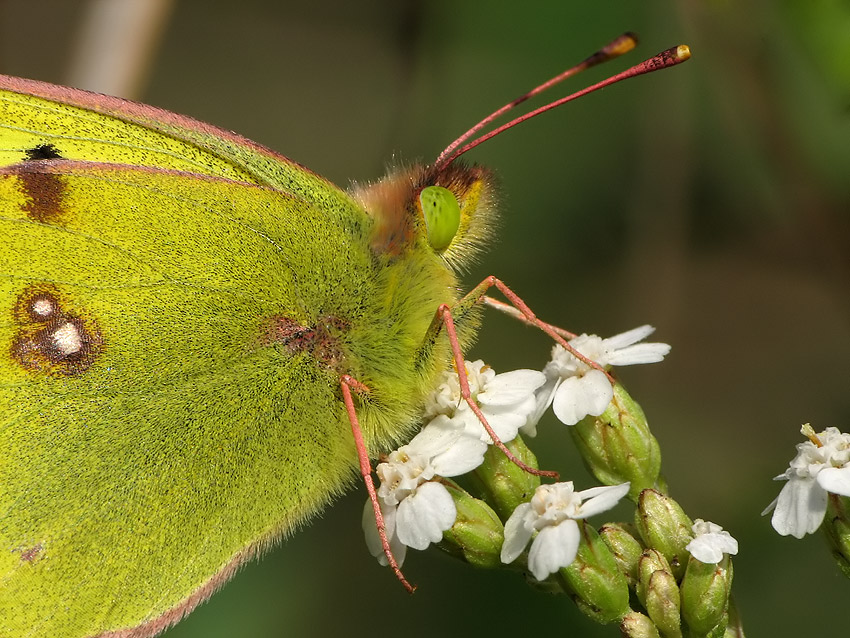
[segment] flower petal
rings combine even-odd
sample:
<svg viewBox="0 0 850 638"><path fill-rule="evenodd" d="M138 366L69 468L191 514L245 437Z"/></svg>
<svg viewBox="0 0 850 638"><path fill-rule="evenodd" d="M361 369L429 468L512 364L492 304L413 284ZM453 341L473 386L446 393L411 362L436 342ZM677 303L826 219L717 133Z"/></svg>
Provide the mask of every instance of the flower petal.
<svg viewBox="0 0 850 638"><path fill-rule="evenodd" d="M631 484L627 482L613 486L604 486L592 488L577 493L584 501L581 506L579 515L573 518L586 518L610 509L614 507L628 492Z"/></svg>
<svg viewBox="0 0 850 638"><path fill-rule="evenodd" d="M507 442L511 441L515 438L520 427L527 423L527 417L525 414L509 413L499 413L493 414L488 411L483 411L487 421L501 442ZM483 427L479 421L480 438L488 444L492 444L492 439Z"/></svg>
<svg viewBox="0 0 850 638"><path fill-rule="evenodd" d="M370 552L382 566L388 566L388 560L384 552L380 537L378 532L371 500L367 499L364 508L362 523L366 544ZM403 564L406 553L407 547L401 543L395 533L396 507L388 507L382 503L382 512L385 528L391 551L399 566Z"/></svg>
<svg viewBox="0 0 850 638"><path fill-rule="evenodd" d="M444 414L440 414L432 419L406 446L411 453L419 454L426 457L433 457L449 449L462 435L462 424Z"/></svg>
<svg viewBox="0 0 850 638"><path fill-rule="evenodd" d="M819 485L828 492L845 496L850 496L850 467L830 467L822 469L817 475L816 479Z"/></svg>
<svg viewBox="0 0 850 638"><path fill-rule="evenodd" d="M528 567L537 580L543 581L551 574L572 563L577 553L580 539L580 533L578 525L574 520L566 519L559 524L543 528L533 540L528 559Z"/></svg>
<svg viewBox="0 0 850 638"><path fill-rule="evenodd" d="M691 541L686 546L686 550L690 552L692 556L701 562L715 564L721 561L724 554L736 555L738 551L738 542L728 532L723 531L699 534Z"/></svg>
<svg viewBox="0 0 850 638"><path fill-rule="evenodd" d="M763 516L774 510L777 504L779 499L777 495L777 498L772 501L761 513L761 516Z"/></svg>
<svg viewBox="0 0 850 638"><path fill-rule="evenodd" d="M450 448L434 457L431 462L436 474L445 477L457 476L472 471L483 463L484 455L487 450L488 444L478 438L464 434L456 440Z"/></svg>
<svg viewBox="0 0 850 638"><path fill-rule="evenodd" d="M430 482L422 485L413 493L402 501L398 507L396 526L396 534L403 544L415 549L424 550L430 544L442 540L442 533L453 525L457 516L456 506L447 489L439 483Z"/></svg>
<svg viewBox="0 0 850 638"><path fill-rule="evenodd" d="M689 542L685 548L695 558L701 562L715 564L721 561L723 557L723 551L712 543L710 535L704 535L696 538Z"/></svg>
<svg viewBox="0 0 850 638"><path fill-rule="evenodd" d="M773 527L781 535L790 535L800 538L817 530L821 523L825 514L827 505L827 492L812 478L792 477L782 489L777 499L775 508L771 521Z"/></svg>
<svg viewBox="0 0 850 638"><path fill-rule="evenodd" d="M610 365L623 366L629 365L653 363L662 361L666 355L670 352L671 346L664 343L641 343L611 351L607 357L607 363Z"/></svg>
<svg viewBox="0 0 850 638"><path fill-rule="evenodd" d="M606 410L613 397L613 389L605 374L598 370L594 369L589 371L581 377L570 377L564 380L555 392L553 400L553 410L557 418L567 425L573 425L588 415L599 416Z"/></svg>
<svg viewBox="0 0 850 638"><path fill-rule="evenodd" d="M477 399L481 405L513 405L521 402L526 398L534 394L534 391L545 383L546 379L542 372L526 369L519 369L496 375L494 379L487 384L483 392L478 395Z"/></svg>
<svg viewBox="0 0 850 638"><path fill-rule="evenodd" d="M508 564L514 561L522 552L525 548L532 535L532 530L524 524L526 514L531 508L531 503L524 503L517 506L506 522L504 530L504 539L500 556L502 563Z"/></svg>
<svg viewBox="0 0 850 638"><path fill-rule="evenodd" d="M362 520L362 528L364 532L365 541L370 552L374 557L378 557L383 554L383 550L375 519L374 511L371 500L367 498L363 511ZM385 526L386 524L386 514L385 516Z"/></svg>
<svg viewBox="0 0 850 638"><path fill-rule="evenodd" d="M528 417L526 423L520 429L525 436L535 437L537 432L537 424L542 416L552 403L555 392L562 382L560 375L554 375L546 374L546 382L539 388L535 392L535 406L534 410ZM547 365L547 371L550 365Z"/></svg>
<svg viewBox="0 0 850 638"><path fill-rule="evenodd" d="M616 350L624 348L636 343L644 339L655 331L654 327L647 324L613 336L603 340L606 349L612 350Z"/></svg>

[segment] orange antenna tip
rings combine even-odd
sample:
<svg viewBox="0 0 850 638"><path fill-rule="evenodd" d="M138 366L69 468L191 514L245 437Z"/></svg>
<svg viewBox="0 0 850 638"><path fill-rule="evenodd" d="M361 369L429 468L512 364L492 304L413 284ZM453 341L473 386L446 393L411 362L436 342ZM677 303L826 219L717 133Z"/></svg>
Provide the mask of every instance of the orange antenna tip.
<svg viewBox="0 0 850 638"><path fill-rule="evenodd" d="M636 35L630 32L627 32L616 39L603 48L602 51L608 54L610 58L614 58L629 52L635 48L638 43L638 39Z"/></svg>

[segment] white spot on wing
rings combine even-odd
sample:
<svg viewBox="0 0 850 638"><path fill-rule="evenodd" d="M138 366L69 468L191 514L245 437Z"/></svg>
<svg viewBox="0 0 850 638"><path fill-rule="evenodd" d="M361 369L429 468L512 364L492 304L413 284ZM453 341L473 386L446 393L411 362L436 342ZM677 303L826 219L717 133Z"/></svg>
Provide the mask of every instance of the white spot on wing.
<svg viewBox="0 0 850 638"><path fill-rule="evenodd" d="M32 305L32 312L42 317L47 317L54 313L55 309L54 303L50 299L44 298L37 298Z"/></svg>
<svg viewBox="0 0 850 638"><path fill-rule="evenodd" d="M82 348L82 339L78 327L69 321L60 326L53 332L52 337L59 351L65 356L71 355L79 352Z"/></svg>

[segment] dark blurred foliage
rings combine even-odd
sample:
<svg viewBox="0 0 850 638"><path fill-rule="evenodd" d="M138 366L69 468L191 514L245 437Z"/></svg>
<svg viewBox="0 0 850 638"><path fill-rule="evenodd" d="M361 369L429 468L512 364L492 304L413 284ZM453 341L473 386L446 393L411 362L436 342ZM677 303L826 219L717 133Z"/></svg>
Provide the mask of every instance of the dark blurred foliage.
<svg viewBox="0 0 850 638"><path fill-rule="evenodd" d="M378 178L388 163L434 158L451 140L490 111L580 59L625 30L637 31L643 42L633 61L684 41L695 57L683 66L611 88L530 122L476 149L468 158L496 169L504 192L500 239L466 280L471 285L490 272L503 277L544 318L572 330L610 335L646 322L657 326L656 338L674 345L668 362L620 373L646 411L661 446L670 489L691 516L716 520L740 540L734 590L749 636L844 635L850 586L832 562L819 534L801 541L778 537L760 513L781 487L771 481L793 455L801 423L850 429L850 298L850 37L850 7L842 0L582 2L427 2L318 0L313 2L183 0L176 4L139 99L233 129L285 153L340 184ZM567 599L533 592L517 573L476 571L433 551L411 556L404 568L420 589L411 598L366 552L359 529L363 490L347 497L264 559L245 568L234 581L166 636L204 638L396 634L404 637L523 634L616 636L616 628L593 625ZM63 0L7 0L0 5L0 71L61 83L85 3ZM504 317L491 316L473 354L500 369L542 366L548 357L548 340ZM535 444L543 463L586 488L594 483L576 457L563 426L551 420ZM570 82L578 88L625 67L620 59Z"/></svg>

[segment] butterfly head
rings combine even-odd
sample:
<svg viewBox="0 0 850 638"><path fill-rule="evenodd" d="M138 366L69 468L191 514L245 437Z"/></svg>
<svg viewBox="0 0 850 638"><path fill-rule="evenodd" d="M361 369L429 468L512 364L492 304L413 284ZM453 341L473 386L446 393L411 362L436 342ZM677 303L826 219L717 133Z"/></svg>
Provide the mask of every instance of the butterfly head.
<svg viewBox="0 0 850 638"><path fill-rule="evenodd" d="M451 269L458 271L469 266L480 251L491 239L496 217L497 190L493 176L489 170L477 165L468 166L458 161L441 167L416 165L391 170L388 175L377 183L355 189L353 194L375 220L371 246L376 253L396 258L410 250L425 248L442 258Z"/></svg>

